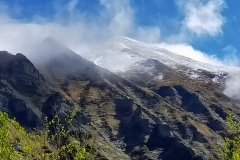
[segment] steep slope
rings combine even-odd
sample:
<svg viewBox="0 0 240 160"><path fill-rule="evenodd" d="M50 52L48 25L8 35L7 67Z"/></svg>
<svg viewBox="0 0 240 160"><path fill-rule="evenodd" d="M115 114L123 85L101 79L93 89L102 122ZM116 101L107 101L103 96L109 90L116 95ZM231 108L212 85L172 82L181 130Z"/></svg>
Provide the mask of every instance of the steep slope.
<svg viewBox="0 0 240 160"><path fill-rule="evenodd" d="M35 53L30 54L28 58L36 65L43 74L54 81L58 81L60 82L64 81L65 77L68 75L73 74L77 72L78 76L82 75L83 78L89 78L98 79L99 74L98 69L100 73L100 68L95 65L91 62L81 57L80 56L51 38L46 38L37 48L34 52Z"/></svg>
<svg viewBox="0 0 240 160"><path fill-rule="evenodd" d="M11 84L16 90L27 93L28 92L33 92L40 93L47 89L44 85L45 81L42 75L40 75L31 62L23 55L19 53L15 56L10 54L6 52L0 52L1 59L0 64L0 68L1 80L4 80Z"/></svg>
<svg viewBox="0 0 240 160"><path fill-rule="evenodd" d="M158 59L152 59L142 60L124 72L119 73L119 76L99 67L77 55L73 52L68 50L66 53L59 53L59 55L46 62L44 66L51 69L55 66L57 61L58 67L54 67L55 72L49 72L49 69L40 69L48 75L58 77L59 72L65 75L59 83L62 89L73 102L81 108L82 113L88 117L93 125L97 128L101 136L110 144L118 148L133 159L194 159L218 159L219 156L216 150L216 142L222 139L221 136L226 134L224 120L227 114L226 109L237 111L238 102L230 99L223 94L221 88L211 81L213 73L208 71L200 71L196 70L202 79L193 79L187 75L182 74L183 69L187 68L185 65L180 72L176 67L169 67L170 59L165 59L165 64ZM121 50L122 54L131 54L132 50ZM62 68L69 67L72 69L67 72L61 72ZM109 152L101 146L104 153L109 155ZM222 72L226 69L218 69ZM52 54L57 56L57 53ZM133 55L138 53L134 52Z"/></svg>
<svg viewBox="0 0 240 160"><path fill-rule="evenodd" d="M128 69L123 72L113 73L108 70L104 69L85 59L75 53L52 39L48 38L40 46L30 59L33 62L37 69L27 76L32 85L36 80L35 71L40 78L43 77L40 73L44 75L44 81L38 79L37 83L40 84L41 91L37 89L28 93L22 92L9 82L16 78L15 74L7 74L9 77L1 80L0 104L1 110L7 110L11 113L15 113L10 110L11 106L18 106L22 103L15 103L10 106L7 100L12 96L5 94L9 92L20 99L24 103L33 105L28 111L35 112L40 121L44 115L51 116L57 112L64 116L68 114L74 108L78 108L80 111L74 121L75 128L80 128L88 132L95 132L96 128L99 135L96 146L103 159L178 159L219 159L218 147L223 136L227 135L225 121L227 113L227 109L239 115L239 110L240 102L229 98L223 94L221 86L213 82L212 78L220 73L225 72L225 68L219 69L214 73L200 67L201 70L191 67L192 70L197 72L201 78L193 78L184 72L188 70L190 66L181 66L173 60L166 58L167 54L165 50L160 57L166 57L159 59L159 53L155 53L156 57L149 57L137 58L151 51L152 53L152 47L139 45L135 48L125 49L121 50L120 58L120 62L129 62L125 55L135 57L130 59L135 61L130 63ZM4 53L1 58L0 63L2 67L1 77L6 77L5 69L10 67L9 63L15 56ZM136 46L135 42L126 42L124 47L122 42L117 43L112 47L119 54L119 48L127 48L126 45L132 45ZM26 57L25 60L18 62L25 66L33 66L28 60L26 65ZM23 122L28 121L26 116L18 118ZM201 66L196 61L191 61L191 65ZM109 54L115 54L111 48L109 48ZM112 61L113 64L117 65L119 61ZM104 59L104 53L99 63ZM21 71L22 75L28 74ZM20 116L23 113L18 112Z"/></svg>
<svg viewBox="0 0 240 160"><path fill-rule="evenodd" d="M0 97L0 109L9 112L10 116L15 118L23 125L30 127L36 127L41 121L41 112L39 111L40 107L36 102L40 99L44 98L46 94L50 94L50 89L44 78L33 65L24 55L20 54L13 55L5 51L1 51L0 54Z"/></svg>

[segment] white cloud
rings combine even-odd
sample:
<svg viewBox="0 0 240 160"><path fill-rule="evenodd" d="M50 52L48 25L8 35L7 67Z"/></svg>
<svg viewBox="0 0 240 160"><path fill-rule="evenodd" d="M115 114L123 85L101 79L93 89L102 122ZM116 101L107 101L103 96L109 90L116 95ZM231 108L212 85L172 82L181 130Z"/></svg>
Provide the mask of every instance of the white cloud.
<svg viewBox="0 0 240 160"><path fill-rule="evenodd" d="M14 53L21 52L25 54L31 52L31 47L37 45L45 38L49 36L54 38L67 46L71 49L80 54L86 51L91 50L112 38L116 36L128 36L145 42L156 43L162 47L172 52L185 56L198 61L215 65L220 65L224 64L233 65L239 65L239 61L236 56L237 51L231 44L223 49L226 54L225 60L222 62L215 57L195 49L185 42L190 42L195 35L199 36L206 35L214 36L221 33L221 28L224 23L224 19L221 13L221 11L225 4L222 0L210 0L206 3L204 3L199 0L178 0L179 4L184 10L185 16L180 33L166 38L165 42L161 41L161 29L157 26L150 26L146 27L138 26L135 22L135 14L129 3L129 0L99 0L103 8L97 16L92 18L86 17L86 13L79 11L76 6L80 1L76 0L72 0L65 6L56 6L56 13L52 22L42 17L36 17L33 21L27 22L23 22L13 19L9 13L10 12L20 12L21 8L15 11L0 3L0 29L1 33L0 40L0 50L6 50ZM239 98L240 92L240 74L233 74L227 81L224 93L230 97Z"/></svg>
<svg viewBox="0 0 240 160"><path fill-rule="evenodd" d="M106 7L107 11L107 13L113 17L111 17L111 21L109 24L109 28L111 32L115 35L128 35L133 31L134 25L134 16L133 11L130 6L128 0L117 1L103 0L101 1L105 1L101 3Z"/></svg>
<svg viewBox="0 0 240 160"><path fill-rule="evenodd" d="M68 3L67 8L69 12L72 12L73 11L78 3L78 0L72 0Z"/></svg>
<svg viewBox="0 0 240 160"><path fill-rule="evenodd" d="M186 1L180 0L178 2L179 7L183 8L183 13L184 11L185 18L183 21L183 27L185 27L191 32L197 35L198 36L206 35L215 36L222 32L222 27L225 21L224 17L221 14L221 12L226 5L224 1L225 0L208 0L207 2L202 0L190 0Z"/></svg>
<svg viewBox="0 0 240 160"><path fill-rule="evenodd" d="M11 18L9 13L15 12L8 9L7 5L0 5L1 12L0 13L0 28L1 32L0 43L0 50L7 50L13 53L19 52L28 53L31 46L33 46L39 43L46 37L50 36L56 39L78 53L98 45L116 36L127 36L140 39L147 42L155 42L159 41L160 33L160 29L156 27L140 27L135 24L135 16L130 4L129 0L114 1L110 0L99 0L102 7L100 14L95 17L87 17L85 12L78 11L76 6L81 2L75 0L71 0L67 5L63 6L56 4L55 8L56 10L53 20L49 21L43 17L36 16L31 22L22 22Z"/></svg>
<svg viewBox="0 0 240 160"><path fill-rule="evenodd" d="M239 84L240 78L240 73L231 73L229 77L227 79L225 84L225 88L224 93L228 96L236 99L240 99L240 82ZM238 51L237 50L234 46L230 45L229 45L222 49L222 50L225 56L224 57L224 62L226 65L233 66L239 66L240 64L239 57L237 55Z"/></svg>
<svg viewBox="0 0 240 160"><path fill-rule="evenodd" d="M193 40L193 36L185 27L181 27L180 32L177 34L170 35L170 36L165 39L166 42L171 44L175 44L174 43L176 44L183 43L189 43Z"/></svg>
<svg viewBox="0 0 240 160"><path fill-rule="evenodd" d="M240 78L240 73L233 73L226 82L225 84L225 88L224 93L228 96L236 99L240 99L240 82L239 84Z"/></svg>
<svg viewBox="0 0 240 160"><path fill-rule="evenodd" d="M164 48L174 53L176 53L200 62L206 63L214 65L219 66L223 65L223 63L213 55L211 56L203 52L199 51L195 49L191 46L187 44L182 43L176 44L160 43L160 47Z"/></svg>
<svg viewBox="0 0 240 160"><path fill-rule="evenodd" d="M108 31L111 35L112 36L120 35L124 35L126 36L130 34L133 30L134 26L134 13L131 7L130 8L129 0L114 1L110 0L100 0L100 4L106 9L101 12L101 18L104 19L109 18L107 19L109 20L105 21Z"/></svg>
<svg viewBox="0 0 240 160"><path fill-rule="evenodd" d="M76 9L76 5L81 2L76 0L72 0L65 6L56 6L56 13L52 22L42 17L36 17L33 21L27 22L23 22L13 19L9 13L15 12L15 11L0 3L0 29L1 33L0 40L0 50L6 50L14 53L21 52L25 54L30 52L32 46L39 44L43 39L49 36L54 38L80 54L85 51L97 47L108 40L116 36L128 36L145 42L154 43L158 43L161 47L173 52L190 58L199 61L216 65L229 64L239 65L239 61L236 57L237 52L233 46L228 46L222 50L226 53L225 61L223 63L215 57L197 50L185 42L190 42L195 33L197 36L206 35L214 36L221 33L221 28L224 23L224 19L221 15L221 11L224 6L223 0L210 0L206 3L204 3L199 0L190 0L188 1L178 0L180 6L184 9L186 18L183 20L183 24L179 34L170 36L165 39L165 43L161 41L161 28L154 26L143 27L139 26L135 23L135 14L129 3L129 0L122 0L118 1L108 0L99 0L103 8L97 16L90 19L85 15L87 14ZM240 95L239 75L233 75L227 82L225 92L228 96L236 97ZM21 11L21 9L17 9L16 13Z"/></svg>
<svg viewBox="0 0 240 160"><path fill-rule="evenodd" d="M144 27L146 28L139 27L137 31L137 33L136 38L141 41L151 43L156 43L160 41L161 32L159 28L157 27Z"/></svg>
<svg viewBox="0 0 240 160"><path fill-rule="evenodd" d="M53 17L55 17L52 21L48 21L42 17L38 17L34 20L29 22L22 22L11 18L9 12L15 12L8 9L7 5L0 5L0 28L1 32L0 41L0 50L7 50L13 53L21 52L25 53L29 52L30 47L35 45L41 42L45 38L49 36L56 39L70 48L79 53L83 50L98 44L101 43L114 36L121 35L128 35L131 31L134 26L133 13L130 7L126 1L101 1L104 8L99 16L92 19L86 19L85 13L82 13L75 8L78 2L77 0L72 0L65 6L59 6L57 3L55 7L57 12Z"/></svg>
<svg viewBox="0 0 240 160"><path fill-rule="evenodd" d="M39 17L34 21L25 23L15 20L9 16L7 7L1 4L0 7L5 8L0 14L0 28L1 32L0 43L0 50L7 50L13 53L21 52L28 53L31 47L41 42L46 37L50 36L56 39L78 53L85 52L86 50L94 48L99 45L116 36L127 36L138 39L138 40L151 43L161 43L162 47L171 51L202 62L218 65L222 63L214 56L210 56L205 53L195 50L192 46L183 43L189 36L187 31L183 29L183 32L177 36L173 35L168 39L179 39L171 44L167 42L165 43L161 42L161 31L159 27L155 26L144 27L138 26L135 22L134 10L131 8L129 0L114 1L110 0L99 0L103 8L97 16L92 19L86 19L85 13L83 13L76 9L76 5L81 2L76 0L72 0L65 6L56 6L57 12L54 20L50 21L44 20L39 22ZM222 6L221 0L212 0L205 4L201 3L199 8L196 4L196 1L188 1L188 4L196 9L209 9L214 13L221 10L215 9L211 9L214 2L219 2L217 6ZM68 16L62 16L65 18L61 18L61 15L66 12L70 15Z"/></svg>
<svg viewBox="0 0 240 160"><path fill-rule="evenodd" d="M240 61L238 56L237 55L238 52L236 48L231 45L226 46L223 50L222 50L225 56L224 55L224 60L223 60L225 64L229 65L230 66L240 66Z"/></svg>

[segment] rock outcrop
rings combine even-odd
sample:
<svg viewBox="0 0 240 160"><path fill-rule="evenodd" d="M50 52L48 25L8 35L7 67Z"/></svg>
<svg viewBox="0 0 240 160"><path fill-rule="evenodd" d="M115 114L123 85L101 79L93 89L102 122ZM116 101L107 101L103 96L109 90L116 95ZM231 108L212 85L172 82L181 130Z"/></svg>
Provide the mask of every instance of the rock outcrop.
<svg viewBox="0 0 240 160"><path fill-rule="evenodd" d="M153 59L149 59L140 63L138 67L132 68L126 72L119 73L118 75L97 66L91 62L84 59L68 49L62 49L69 52L59 54L59 56L54 56L40 64L36 64L37 69L23 54L12 55L6 52L0 52L0 110L8 112L11 117L15 117L20 123L26 127L32 127L41 126L42 121L44 116L51 116L57 113L63 116L67 116L76 107L79 111L74 121L74 125L86 131L92 132L97 129L99 136L95 146L104 159L147 159L151 160L160 159L197 159L201 160L206 159L219 159L218 147L220 146L220 141L226 133L226 128L225 121L227 114L226 109L230 110L235 113L239 113L238 106L240 102L226 97L222 92L221 88L215 86L189 77Z"/></svg>

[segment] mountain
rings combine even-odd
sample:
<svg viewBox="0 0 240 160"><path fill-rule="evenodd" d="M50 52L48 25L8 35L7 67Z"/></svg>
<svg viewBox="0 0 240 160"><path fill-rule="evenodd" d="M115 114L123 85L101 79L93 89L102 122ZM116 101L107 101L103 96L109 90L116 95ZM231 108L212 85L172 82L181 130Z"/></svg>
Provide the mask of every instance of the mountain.
<svg viewBox="0 0 240 160"><path fill-rule="evenodd" d="M41 119L41 114L39 111L40 106L35 103L38 99L43 97L50 92L47 84L45 79L28 59L23 55L19 53L15 55L13 55L5 51L1 51L0 54L0 97L0 109L9 112L11 117L15 117L21 124L30 127L36 127L40 123Z"/></svg>
<svg viewBox="0 0 240 160"><path fill-rule="evenodd" d="M0 53L0 110L7 111L12 117L16 117L19 122L26 127L40 126L44 116L51 116L57 113L63 116L68 115L72 109L77 108L79 112L74 120L75 127L91 133L97 131L99 135L95 147L99 152L99 159L147 159L151 160L160 159L220 159L218 151L224 136L229 136L225 122L228 110L235 114L239 114L240 101L226 96L223 92L223 85L229 71L238 71L238 68L216 67L198 62L161 49L157 49L150 45L123 37L111 42L96 54L88 57L92 62L80 56L61 44L52 39L48 38L41 43L34 53L29 56L29 60L21 54L13 55L4 51ZM214 77L219 83L213 81ZM193 71L197 76L192 76Z"/></svg>
<svg viewBox="0 0 240 160"><path fill-rule="evenodd" d="M192 78L206 78L202 75L208 74L212 74L213 78L212 80L222 79L229 73L236 72L240 72L240 68L236 67L220 66L216 66L205 63L199 62L172 52L160 47L158 44L149 44L125 37L118 37L108 42L97 50L93 52L82 55L96 64L102 67L112 71L116 73L121 72L125 72L134 68L139 68L139 64L149 59L153 59L158 61L163 64L175 70L191 77ZM148 66L145 70L149 69ZM144 69L143 66L140 68Z"/></svg>

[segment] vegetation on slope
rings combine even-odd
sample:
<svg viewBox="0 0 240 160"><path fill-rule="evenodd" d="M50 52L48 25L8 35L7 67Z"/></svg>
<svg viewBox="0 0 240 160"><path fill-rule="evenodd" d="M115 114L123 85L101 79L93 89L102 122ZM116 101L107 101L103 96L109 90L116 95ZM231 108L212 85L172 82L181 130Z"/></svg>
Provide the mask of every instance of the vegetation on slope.
<svg viewBox="0 0 240 160"><path fill-rule="evenodd" d="M229 138L227 137L225 138L225 142L223 146L223 149L221 153L224 160L240 160L240 123L233 118L235 117L231 114L229 114L226 120L228 126L232 135L233 136Z"/></svg>
<svg viewBox="0 0 240 160"><path fill-rule="evenodd" d="M70 159L77 160L84 160L93 159L96 154L92 147L88 147L89 145L85 142L80 143L80 141L72 136L70 136L70 131L64 124L60 122L59 116L57 115L49 122L46 117L45 121L46 121L44 129L42 131L31 133L26 132L26 130L20 126L18 122L14 119L10 119L7 113L0 112L0 156L1 160L33 160L31 159L40 160L62 160L62 159L66 160ZM76 112L72 112L69 118L65 119L66 123L70 125ZM50 128L53 128L54 133L50 133Z"/></svg>

